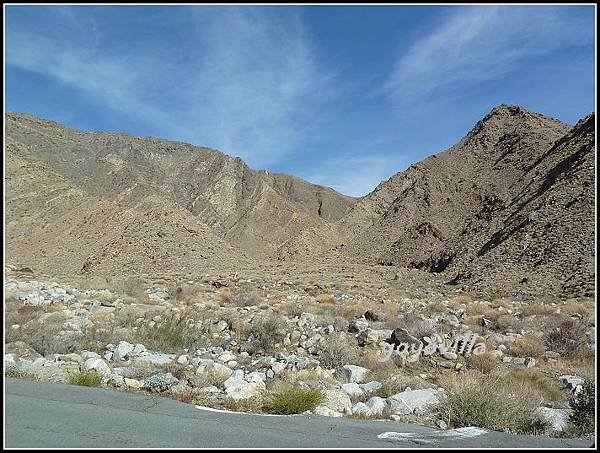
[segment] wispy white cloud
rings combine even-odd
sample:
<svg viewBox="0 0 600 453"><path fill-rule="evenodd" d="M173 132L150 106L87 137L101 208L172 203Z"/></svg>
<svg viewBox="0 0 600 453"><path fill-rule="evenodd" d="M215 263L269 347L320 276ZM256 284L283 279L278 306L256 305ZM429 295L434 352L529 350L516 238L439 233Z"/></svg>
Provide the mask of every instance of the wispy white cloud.
<svg viewBox="0 0 600 453"><path fill-rule="evenodd" d="M92 20L88 37L73 25L73 33L60 35L40 34L31 29L7 28L6 64L48 76L82 91L97 102L152 128L165 137L217 148L245 159L253 166L264 166L278 160L302 143L319 116L318 111L330 86L331 78L319 65L311 43L298 16L272 17L258 8L187 8L184 13L171 16L180 31L176 38L163 39L144 36L125 44L105 39L100 46L98 36L109 37L111 24ZM74 10L70 10L63 25L72 27Z"/></svg>
<svg viewBox="0 0 600 453"><path fill-rule="evenodd" d="M328 186L343 194L359 197L370 193L381 182L407 167L410 162L407 157L396 154L374 153L365 154L342 158L333 158L319 163L318 169L306 172L302 176L307 180L313 183Z"/></svg>
<svg viewBox="0 0 600 453"><path fill-rule="evenodd" d="M452 8L450 13L429 33L424 33L424 37L418 40L398 60L385 85L385 91L398 101L406 104L443 93L451 85L475 83L494 79L510 74L525 58L545 55L554 51L580 45L592 44L594 40L593 22L590 27L590 14L580 15L568 7L474 6Z"/></svg>

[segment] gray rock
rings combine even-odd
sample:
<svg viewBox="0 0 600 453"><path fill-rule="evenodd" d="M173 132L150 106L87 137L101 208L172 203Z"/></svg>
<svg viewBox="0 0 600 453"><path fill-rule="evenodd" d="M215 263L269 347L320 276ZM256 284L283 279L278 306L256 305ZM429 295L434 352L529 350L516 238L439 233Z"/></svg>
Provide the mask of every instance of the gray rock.
<svg viewBox="0 0 600 453"><path fill-rule="evenodd" d="M369 383L363 384L360 385L361 389L367 394L371 394L375 392L383 387L382 383L378 381L370 381Z"/></svg>
<svg viewBox="0 0 600 453"><path fill-rule="evenodd" d="M86 360L83 365L84 369L89 370L94 370L103 377L108 378L111 374L111 370L107 363L102 359L93 357Z"/></svg>
<svg viewBox="0 0 600 453"><path fill-rule="evenodd" d="M340 412L330 408L324 405L321 405L316 407L313 411L314 414L317 415L331 417L343 417L343 414Z"/></svg>
<svg viewBox="0 0 600 453"><path fill-rule="evenodd" d="M358 402L351 409L353 414L359 414L365 416L372 416L373 414L368 405L362 402Z"/></svg>
<svg viewBox="0 0 600 453"><path fill-rule="evenodd" d="M441 392L439 390L431 389L425 389L421 390L406 390L390 397L387 400L390 405L391 411L396 414L403 415L413 414L422 415L426 414L434 405L438 403Z"/></svg>
<svg viewBox="0 0 600 453"><path fill-rule="evenodd" d="M346 383L341 386L341 389L352 399L359 399L365 396L363 391L357 383Z"/></svg>
<svg viewBox="0 0 600 453"><path fill-rule="evenodd" d="M345 413L351 413L352 403L349 396L345 392L341 390L335 389L327 389L324 393L325 398L323 405L335 411Z"/></svg>
<svg viewBox="0 0 600 453"><path fill-rule="evenodd" d="M571 393L578 394L581 389L584 383L584 379L577 376L571 375L562 375L557 379L566 386L563 388Z"/></svg>
<svg viewBox="0 0 600 453"><path fill-rule="evenodd" d="M366 403L373 415L379 415L388 409L388 404L385 399L377 396L373 396Z"/></svg>
<svg viewBox="0 0 600 453"><path fill-rule="evenodd" d="M237 401L258 397L264 392L266 387L264 383L250 382L241 381L240 385L231 386L225 389L227 397Z"/></svg>
<svg viewBox="0 0 600 453"><path fill-rule="evenodd" d="M361 317L353 320L349 323L348 331L352 333L359 333L367 330L368 326L368 322L365 318Z"/></svg>
<svg viewBox="0 0 600 453"><path fill-rule="evenodd" d="M535 367L536 363L536 360L532 357L527 357L525 360L524 364L526 368L531 368Z"/></svg>
<svg viewBox="0 0 600 453"><path fill-rule="evenodd" d="M112 358L114 361L118 361L125 360L128 354L134 350L134 345L129 343L125 341L121 341L115 348L113 352L114 353Z"/></svg>
<svg viewBox="0 0 600 453"><path fill-rule="evenodd" d="M351 383L364 383L371 372L369 369L362 367L354 365L344 365L343 367L336 370L336 377L344 382Z"/></svg>
<svg viewBox="0 0 600 453"><path fill-rule="evenodd" d="M145 355L134 358L134 363L138 365L148 364L155 365L164 365L169 363L175 360L176 355L172 354L158 353L152 352Z"/></svg>

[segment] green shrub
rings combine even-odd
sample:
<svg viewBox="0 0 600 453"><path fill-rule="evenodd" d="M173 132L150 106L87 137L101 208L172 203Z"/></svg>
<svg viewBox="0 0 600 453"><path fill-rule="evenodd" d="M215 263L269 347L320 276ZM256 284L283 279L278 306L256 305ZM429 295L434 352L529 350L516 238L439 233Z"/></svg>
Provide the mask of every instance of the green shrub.
<svg viewBox="0 0 600 453"><path fill-rule="evenodd" d="M573 412L570 417L569 421L573 426L575 431L579 434L586 434L594 431L595 417L595 384L591 381L586 381L583 386L582 391L574 397L572 399L569 404Z"/></svg>
<svg viewBox="0 0 600 453"><path fill-rule="evenodd" d="M102 378L98 373L92 370L85 370L81 371L72 371L67 374L67 381L69 384L76 385L91 387L96 387L100 386Z"/></svg>
<svg viewBox="0 0 600 453"><path fill-rule="evenodd" d="M306 412L304 411L312 410L323 402L324 398L324 394L322 390L318 389L308 389L293 387L274 392L267 398L262 407L263 411L272 414L296 414Z"/></svg>
<svg viewBox="0 0 600 453"><path fill-rule="evenodd" d="M481 376L467 376L455 377L444 384L445 394L438 405L437 410L446 422L455 427L475 426L497 431L505 431L520 434L540 434L548 430L549 424L537 411L539 401L531 396L525 391L503 384L499 378L487 375Z"/></svg>

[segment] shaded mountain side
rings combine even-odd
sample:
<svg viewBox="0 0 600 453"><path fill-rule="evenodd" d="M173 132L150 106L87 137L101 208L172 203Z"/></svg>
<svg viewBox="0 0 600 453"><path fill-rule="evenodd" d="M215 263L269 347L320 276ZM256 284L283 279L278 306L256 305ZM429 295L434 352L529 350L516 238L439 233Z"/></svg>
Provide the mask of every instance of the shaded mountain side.
<svg viewBox="0 0 600 453"><path fill-rule="evenodd" d="M570 129L569 125L516 106L502 105L495 108L479 122L462 140L447 151L430 157L393 176L381 184L370 194L360 199L340 221L343 237L337 246L329 252L336 256L347 255L350 259L370 263L405 266L412 262L426 259L447 241L460 233L468 220L490 204L506 203L522 190L525 183L523 177L528 170L556 140L560 139Z"/></svg>
<svg viewBox="0 0 600 453"><path fill-rule="evenodd" d="M518 288L536 293L542 290L566 296L594 296L595 261L594 240L595 227L594 220L595 192L594 174L595 168L595 114L584 119L533 162L522 177L520 193L504 204L490 203L471 219L461 233L447 241L427 260L413 262L411 266L437 272L444 271L454 285L490 288L501 283L507 288Z"/></svg>
<svg viewBox="0 0 600 453"><path fill-rule="evenodd" d="M354 198L339 194L331 189L311 184L292 176L252 170L240 159L227 156L220 152L183 143L117 133L103 133L81 132L54 123L26 115L10 113L6 115L6 134L24 144L33 157L47 163L52 169L92 196L115 202L125 207L135 209L152 201L164 200L164 205L155 207L175 207L192 215L211 228L213 232L250 255L266 258L270 257L290 238L300 233L304 229L329 232L333 228L332 224L344 215L355 202Z"/></svg>
<svg viewBox="0 0 600 453"><path fill-rule="evenodd" d="M245 258L191 215L185 216L178 209L156 208L165 204L158 202L139 210L123 207L112 201L97 198L74 186L72 182L55 171L46 163L33 158L25 147L7 136L5 154L6 171L5 191L6 223L5 227L6 255L9 262L24 264L53 275L77 273L85 267L85 271L106 274L158 273L169 270L183 272L203 266L242 262Z"/></svg>

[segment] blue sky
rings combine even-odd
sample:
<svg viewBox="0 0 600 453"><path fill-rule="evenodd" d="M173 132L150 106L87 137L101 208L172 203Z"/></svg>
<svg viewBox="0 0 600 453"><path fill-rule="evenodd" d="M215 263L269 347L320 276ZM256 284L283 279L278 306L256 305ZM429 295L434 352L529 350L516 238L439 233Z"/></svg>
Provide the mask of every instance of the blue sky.
<svg viewBox="0 0 600 453"><path fill-rule="evenodd" d="M211 147L244 159L252 168L290 173L350 195L362 196L374 189L379 182L432 154L449 148L495 105L512 102L572 124L594 110L595 7L589 6L221 6L5 6L5 110L29 113L84 130L121 131L137 135L149 135Z"/></svg>

